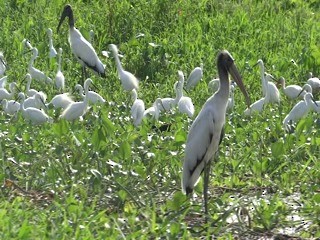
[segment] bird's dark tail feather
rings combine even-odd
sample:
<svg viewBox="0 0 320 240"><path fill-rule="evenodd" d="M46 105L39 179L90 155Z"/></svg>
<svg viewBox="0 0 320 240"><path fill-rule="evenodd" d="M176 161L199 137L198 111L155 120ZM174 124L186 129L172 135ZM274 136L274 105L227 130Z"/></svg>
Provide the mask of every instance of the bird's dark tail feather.
<svg viewBox="0 0 320 240"><path fill-rule="evenodd" d="M187 187L186 190L186 195L191 195L193 191L193 188Z"/></svg>

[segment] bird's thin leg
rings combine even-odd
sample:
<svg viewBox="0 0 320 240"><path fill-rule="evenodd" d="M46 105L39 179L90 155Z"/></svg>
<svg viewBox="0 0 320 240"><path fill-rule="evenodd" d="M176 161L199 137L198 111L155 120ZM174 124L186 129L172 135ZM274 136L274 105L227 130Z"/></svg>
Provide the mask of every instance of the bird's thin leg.
<svg viewBox="0 0 320 240"><path fill-rule="evenodd" d="M204 175L204 187L203 193L204 199L205 215L206 222L208 222L208 189L209 179L210 171L211 161L208 161L205 166Z"/></svg>

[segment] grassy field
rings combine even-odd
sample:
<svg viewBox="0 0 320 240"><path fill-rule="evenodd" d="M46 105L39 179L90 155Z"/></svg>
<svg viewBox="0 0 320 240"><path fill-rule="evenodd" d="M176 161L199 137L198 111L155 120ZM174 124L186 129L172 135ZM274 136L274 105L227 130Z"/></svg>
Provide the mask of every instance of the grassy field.
<svg viewBox="0 0 320 240"><path fill-rule="evenodd" d="M178 78L177 71L182 70L186 76L202 62L204 66L204 78L195 88L186 94L191 97L198 113L206 100L212 93L207 87L208 81L217 76L216 55L220 49L228 49L235 59L253 103L262 96L259 68L251 68L259 58L264 59L266 70L277 78L283 76L289 84L304 85L308 71L320 76L320 5L318 0L244 1L199 0L173 1L169 0L131 1L103 0L97 1L72 1L77 27L87 39L92 28L95 33L93 45L107 68L107 79L91 76L100 93L108 102L102 106L93 106L83 120L72 123L60 120L51 108L47 113L55 118L54 123L33 127L20 116L14 119L0 111L0 178L3 182L0 194L0 239L159 239L193 238L213 236L222 239L265 237L270 239L283 237L320 238L320 129L319 116L313 113L298 123L294 134L285 134L281 122L296 102L289 101L282 93L281 106L268 106L261 114L245 119L242 113L245 108L243 96L236 90L234 111L227 116L226 134L221 146L219 159L213 164L209 186L210 192L209 206L211 218L208 224L204 223L202 199L202 182L195 188L195 196L190 200L181 193L180 181L186 138L192 119L175 112L161 114L159 123L147 118L139 128L134 127L130 118L130 95L122 89L113 57L105 59L101 53L111 43L117 44L123 56L121 60L125 69L135 74L140 80L139 96L149 108L157 97L174 96L173 85ZM21 89L26 89L24 79L31 53L23 54L22 39L27 38L40 51L35 66L54 78L56 71L56 60L49 60L46 28L53 28L53 46L63 48L63 71L68 91L72 92L75 84L81 81L81 69L69 49L67 23L63 24L58 35L56 30L62 9L66 3L62 1L38 1L13 0L0 2L0 49L4 54L8 67L8 82L16 81ZM54 86L40 84L34 81L32 87L46 92L50 100L57 92ZM171 125L168 131L158 130L165 124ZM297 65L291 63L292 58Z"/></svg>

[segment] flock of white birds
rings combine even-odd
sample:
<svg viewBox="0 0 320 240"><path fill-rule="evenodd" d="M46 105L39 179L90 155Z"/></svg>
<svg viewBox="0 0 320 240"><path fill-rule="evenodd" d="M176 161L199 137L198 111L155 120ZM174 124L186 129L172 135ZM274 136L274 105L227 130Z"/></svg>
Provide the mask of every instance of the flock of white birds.
<svg viewBox="0 0 320 240"><path fill-rule="evenodd" d="M70 93L65 92L65 80L61 65L62 63L62 48L55 50L52 38L53 34L52 30L48 27L47 32L48 36L49 54L49 58L56 58L58 68L54 79L45 75L45 73L34 67L34 63L38 56L38 49L32 46L28 40L23 39L23 47L32 53L25 78L26 82L25 92L17 92L19 89L16 83L12 82L7 86L7 76L5 76L6 66L3 53L0 53L0 94L0 100L2 104L4 112L10 115L16 115L20 110L24 118L34 124L40 124L54 121L51 117L47 115L46 110L51 104L56 109L63 109L60 117L70 121L80 119L84 116L88 109L90 104L101 104L105 103L104 98L97 93L89 90L92 80L88 77L84 82L84 86L78 84L74 87L79 93L82 98L82 101L75 102ZM182 71L178 71L178 80L174 85L175 97L157 98L151 107L145 109L144 101L138 98L138 94L139 82L133 74L123 69L119 56L118 49L115 44L109 44L109 50L113 54L116 64L119 78L124 90L131 92L133 103L131 109L131 115L135 126L139 126L143 118L151 115L154 119L158 120L161 112L167 112L174 108L191 118L193 117L195 109L191 98L183 95L184 89L188 91L196 86L203 76L203 65L194 69L190 74L185 84L184 75ZM290 124L298 121L310 111L320 112L320 101L315 101L312 94L320 91L320 82L319 78L310 76L304 86L292 85L286 86L285 79L281 77L278 82L282 87L283 93L291 100L300 99L288 114L283 121L283 126L285 130L290 130ZM89 68L96 74L105 78L105 66L99 58L91 43L93 36L93 30L90 31L90 41L87 41L82 35L78 29L74 27L74 21L72 9L70 5L66 5L62 14L58 27L58 31L65 18L69 17L69 41L72 52L83 67L83 81L86 77L86 73L85 68ZM274 77L265 71L263 60L259 59L256 64L260 66L262 90L263 97L252 104L244 111L244 115L250 115L261 112L267 104L280 104L280 92L277 87L272 81ZM59 92L48 103L46 94L40 90L31 89L32 80L47 84L54 84ZM236 85L232 84L230 88L230 94L227 107L227 111L232 111L234 106L234 92ZM219 89L219 78L213 80L207 85L215 92ZM105 58L109 56L108 51L101 51Z"/></svg>

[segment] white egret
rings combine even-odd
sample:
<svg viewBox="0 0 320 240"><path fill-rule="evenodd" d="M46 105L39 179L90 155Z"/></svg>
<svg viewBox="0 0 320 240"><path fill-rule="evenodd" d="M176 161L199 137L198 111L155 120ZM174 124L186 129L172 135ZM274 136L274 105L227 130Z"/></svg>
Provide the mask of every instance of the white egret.
<svg viewBox="0 0 320 240"><path fill-rule="evenodd" d="M74 102L70 96L70 94L68 93L61 93L63 94L59 94L53 97L50 102L46 105L47 107L51 105L56 109L61 108L63 109L67 108L70 104Z"/></svg>
<svg viewBox="0 0 320 240"><path fill-rule="evenodd" d="M313 99L312 93L309 93L309 92L304 95L304 100L299 101L291 110L288 114L284 119L283 122L283 126L284 130L290 131L291 129L290 124L293 122L297 123L300 119L304 117L308 114L310 110L314 109L313 105L317 105Z"/></svg>
<svg viewBox="0 0 320 240"><path fill-rule="evenodd" d="M228 101L227 108L227 112L232 112L234 107L234 94L235 86L236 85L232 84L230 86L230 91Z"/></svg>
<svg viewBox="0 0 320 240"><path fill-rule="evenodd" d="M140 125L144 115L145 109L145 105L143 101L144 100L138 99L138 98L136 89L133 89L131 93L132 94L133 104L131 108L131 115L133 119L134 124L136 127Z"/></svg>
<svg viewBox="0 0 320 240"><path fill-rule="evenodd" d="M179 112L183 113L188 115L191 119L195 111L194 106L190 97L183 96L183 90L184 80L184 76L182 71L178 71L179 79L178 84L175 84L175 86L177 94L176 100L178 100L178 104L177 102Z"/></svg>
<svg viewBox="0 0 320 240"><path fill-rule="evenodd" d="M58 89L62 92L64 91L65 85L65 78L61 70L61 66L62 52L62 48L59 48L58 51L58 68L55 78L55 84Z"/></svg>
<svg viewBox="0 0 320 240"><path fill-rule="evenodd" d="M310 72L309 71L308 77L309 77L307 81L307 85L308 84L311 86L314 93L320 92L320 81L318 77L313 77L312 73Z"/></svg>
<svg viewBox="0 0 320 240"><path fill-rule="evenodd" d="M219 89L220 81L218 78L216 78L212 79L208 84L208 87L213 93L217 91Z"/></svg>
<svg viewBox="0 0 320 240"><path fill-rule="evenodd" d="M32 46L29 40L25 39L24 38L22 42L24 51L26 48L30 50L32 50L33 47Z"/></svg>
<svg viewBox="0 0 320 240"><path fill-rule="evenodd" d="M26 91L26 95L29 97L31 97L38 93L40 94L44 102L46 101L47 97L47 96L44 92L35 90L36 89L30 89L31 84L32 80L32 78L30 74L28 72L25 77L26 81L27 79Z"/></svg>
<svg viewBox="0 0 320 240"><path fill-rule="evenodd" d="M105 72L105 66L98 57L96 52L90 43L83 37L81 33L74 25L74 20L73 11L71 5L67 4L64 8L57 28L57 32L59 32L59 28L66 17L70 18L69 19L69 43L72 51L75 56L82 66L83 72L83 79L86 78L85 73L85 67L90 68L96 74L102 77L106 77Z"/></svg>
<svg viewBox="0 0 320 240"><path fill-rule="evenodd" d="M269 93L269 102L272 103L280 103L280 94L278 89L274 83L270 81L266 84L264 84L265 80L265 69L263 61L260 58L255 65L259 65L260 66L260 70L262 86L263 96L266 96L266 91L270 92Z"/></svg>
<svg viewBox="0 0 320 240"><path fill-rule="evenodd" d="M68 105L68 107L64 110L60 116L60 118L63 118L69 121L72 121L81 118L87 112L88 108L88 89L90 85L91 83L92 85L92 80L90 79L88 79L84 82L86 82L85 87L85 96L83 100L83 101L78 102L74 102Z"/></svg>
<svg viewBox="0 0 320 240"><path fill-rule="evenodd" d="M292 85L286 86L286 83L284 78L282 77L280 77L279 82L285 95L290 99L294 99L298 98L300 93L302 89L303 88L297 85Z"/></svg>
<svg viewBox="0 0 320 240"><path fill-rule="evenodd" d="M19 96L20 102L20 109L24 118L27 120L29 120L32 124L37 125L42 124L46 122L53 122L53 119L50 117L42 110L32 107L25 108L24 104L25 96L23 93L19 93L18 98Z"/></svg>
<svg viewBox="0 0 320 240"><path fill-rule="evenodd" d="M0 88L5 88L7 81L7 76L5 76L1 78L0 81Z"/></svg>
<svg viewBox="0 0 320 240"><path fill-rule="evenodd" d="M48 36L49 40L49 58L53 58L56 57L57 53L57 52L54 47L53 44L53 42L52 37L53 33L51 28L48 28L47 31Z"/></svg>
<svg viewBox="0 0 320 240"><path fill-rule="evenodd" d="M3 76L6 70L6 63L4 59L3 53L1 51L0 53L0 76Z"/></svg>
<svg viewBox="0 0 320 240"><path fill-rule="evenodd" d="M33 66L35 60L38 56L38 49L34 47L31 51L32 51L33 54L30 60L28 67L28 71L31 76L31 78L37 80L41 82L52 83L52 79L46 76L46 74Z"/></svg>
<svg viewBox="0 0 320 240"><path fill-rule="evenodd" d="M182 183L182 192L188 194L188 195L192 193L193 189L198 182L201 174L204 170L204 203L206 217L208 214L208 192L207 194L210 169L210 164L211 160L218 151L218 147L222 140L225 121L226 111L230 87L228 73L230 73L244 95L246 99L246 104L250 106L250 99L248 94L246 91L239 73L232 57L228 51L222 49L217 56L217 64L220 82L219 90L208 99L194 121L189 131L185 149L185 157L183 166Z"/></svg>
<svg viewBox="0 0 320 240"><path fill-rule="evenodd" d="M132 91L134 89L138 90L138 86L139 82L135 76L131 73L123 69L118 55L118 49L116 45L114 44L110 44L109 47L110 51L112 52L115 59L119 78L124 89L124 90L128 91Z"/></svg>
<svg viewBox="0 0 320 240"><path fill-rule="evenodd" d="M305 94L308 93L313 93L313 88L312 90L311 84L310 86L307 82L306 84L304 84L298 96L303 99L304 99Z"/></svg>
<svg viewBox="0 0 320 240"><path fill-rule="evenodd" d="M202 64L201 62L200 67L198 67L194 68L187 79L186 89L188 90L193 87L197 85L200 80L202 79L203 75L203 62Z"/></svg>
<svg viewBox="0 0 320 240"><path fill-rule="evenodd" d="M46 106L44 102L44 98L43 100L42 95L40 92L38 92L32 96L25 99L24 102L24 107L26 108L31 107L39 109L46 108Z"/></svg>
<svg viewBox="0 0 320 240"><path fill-rule="evenodd" d="M97 93L93 91L88 91L87 95L88 101L90 104L105 103L106 101L102 96ZM86 84L90 83L86 80L84 84L84 88L79 84L76 84L75 89L79 91L79 93L83 99L87 96L84 94L84 90L86 88Z"/></svg>
<svg viewBox="0 0 320 240"><path fill-rule="evenodd" d="M150 115L157 121L159 119L160 115L160 111L159 107L163 104L161 104L161 99L159 98L158 97L154 103L153 103L152 107L150 107L144 111L143 118L149 115Z"/></svg>
<svg viewBox="0 0 320 240"><path fill-rule="evenodd" d="M246 109L245 109L244 113L246 116L250 116L254 113L258 113L262 112L262 111L266 105L270 102L270 92L268 91L266 91L266 95L252 104ZM268 85L269 79L271 80L272 78L270 74L266 73L265 75L265 79L263 83L265 86L263 87L267 87Z"/></svg>
<svg viewBox="0 0 320 240"><path fill-rule="evenodd" d="M9 101L6 99L4 99L0 102L2 103L3 109L6 114L13 115L17 113L20 109L20 103L15 100L9 100Z"/></svg>
<svg viewBox="0 0 320 240"><path fill-rule="evenodd" d="M10 92L6 89L4 88L0 88L0 100L6 99L9 100L13 99L17 89L17 86L15 82L13 82L9 84L9 88Z"/></svg>

